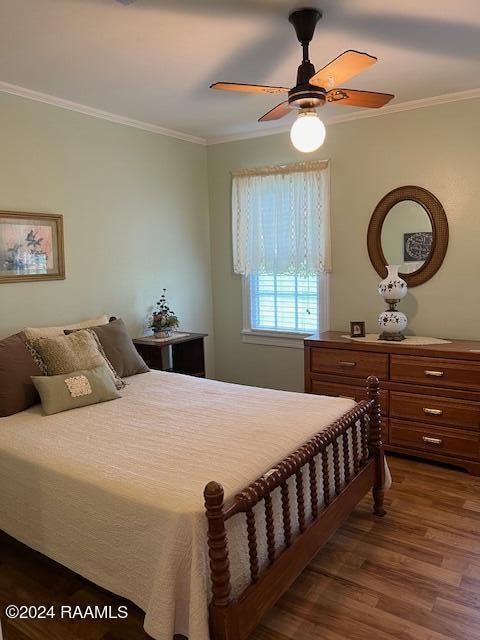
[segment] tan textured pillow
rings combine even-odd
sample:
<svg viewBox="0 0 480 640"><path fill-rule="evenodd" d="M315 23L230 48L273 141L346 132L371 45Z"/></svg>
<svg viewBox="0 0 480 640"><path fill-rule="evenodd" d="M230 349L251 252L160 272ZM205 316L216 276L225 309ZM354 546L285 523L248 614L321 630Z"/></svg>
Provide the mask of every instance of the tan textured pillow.
<svg viewBox="0 0 480 640"><path fill-rule="evenodd" d="M105 356L96 335L88 330L80 330L71 334L47 338L36 338L30 341L30 345L40 358L44 365L45 371L48 376L52 376L69 373L80 370L87 370L106 365L109 367L117 388L121 388L125 386Z"/></svg>
<svg viewBox="0 0 480 640"><path fill-rule="evenodd" d="M71 373L52 376L33 376L32 381L41 397L42 405L45 414L49 415L68 410L111 400L121 397L114 384L109 368L105 365L93 369L76 371Z"/></svg>
<svg viewBox="0 0 480 640"><path fill-rule="evenodd" d="M141 357L136 349L132 340L122 319L118 318L105 325L91 328L87 330L96 334L103 349L104 354L120 378L124 378L141 373L149 372L149 368ZM73 331L65 330L67 335Z"/></svg>
<svg viewBox="0 0 480 640"><path fill-rule="evenodd" d="M35 328L29 327L24 329L24 333L29 341L36 338L62 336L65 330L71 330L87 328L101 325L108 324L108 318L105 314L97 317L93 318L74 324L62 326L45 327Z"/></svg>

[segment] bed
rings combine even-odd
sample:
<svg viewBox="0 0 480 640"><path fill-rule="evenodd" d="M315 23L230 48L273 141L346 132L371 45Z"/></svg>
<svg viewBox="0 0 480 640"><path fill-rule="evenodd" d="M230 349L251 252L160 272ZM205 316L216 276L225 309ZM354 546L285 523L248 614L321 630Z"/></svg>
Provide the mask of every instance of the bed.
<svg viewBox="0 0 480 640"><path fill-rule="evenodd" d="M175 633L195 640L243 640L370 488L374 491L375 513L382 516L385 472L378 400L378 379L368 379L369 399L356 405L352 400L254 388L154 371L130 377L121 399L44 417L39 405L0 421L0 528L13 537L107 589L134 602L145 611L145 629L155 640L171 640Z"/></svg>

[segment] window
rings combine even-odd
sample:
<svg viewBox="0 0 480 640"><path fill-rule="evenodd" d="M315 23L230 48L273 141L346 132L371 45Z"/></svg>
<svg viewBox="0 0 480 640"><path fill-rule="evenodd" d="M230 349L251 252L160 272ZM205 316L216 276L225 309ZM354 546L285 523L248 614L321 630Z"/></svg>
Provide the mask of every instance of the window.
<svg viewBox="0 0 480 640"><path fill-rule="evenodd" d="M242 340L247 343L266 344L298 348L303 348L303 338L318 331L328 330L329 325L329 286L328 273L308 276L273 275L261 274L243 277L243 321Z"/></svg>
<svg viewBox="0 0 480 640"><path fill-rule="evenodd" d="M303 336L328 328L328 274L330 270L330 231L328 162L310 162L243 172L234 175L232 185L232 231L234 272L243 275L243 341L303 347Z"/></svg>
<svg viewBox="0 0 480 640"><path fill-rule="evenodd" d="M307 276L273 275L251 275L250 280L250 303L251 329L258 330L303 333L313 333L317 331L319 326L318 311L318 279L316 275Z"/></svg>

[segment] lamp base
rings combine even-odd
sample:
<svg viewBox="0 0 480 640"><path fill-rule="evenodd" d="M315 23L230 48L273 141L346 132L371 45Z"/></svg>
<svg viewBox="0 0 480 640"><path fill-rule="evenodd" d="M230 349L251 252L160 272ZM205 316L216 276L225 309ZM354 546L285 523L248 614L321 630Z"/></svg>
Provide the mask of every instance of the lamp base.
<svg viewBox="0 0 480 640"><path fill-rule="evenodd" d="M383 332L383 333L379 335L379 340L390 341L394 341L399 342L404 340L407 338L401 332L391 333Z"/></svg>

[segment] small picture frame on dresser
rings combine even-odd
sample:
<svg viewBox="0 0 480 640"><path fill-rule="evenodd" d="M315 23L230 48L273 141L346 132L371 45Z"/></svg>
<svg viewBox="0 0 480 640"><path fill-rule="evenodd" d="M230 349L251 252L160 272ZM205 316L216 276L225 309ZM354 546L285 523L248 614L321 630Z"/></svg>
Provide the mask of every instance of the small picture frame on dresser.
<svg viewBox="0 0 480 640"><path fill-rule="evenodd" d="M350 322L350 336L355 338L356 337L365 337L366 333L365 332L365 322L363 321L354 321Z"/></svg>

